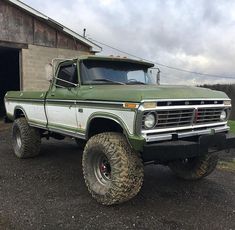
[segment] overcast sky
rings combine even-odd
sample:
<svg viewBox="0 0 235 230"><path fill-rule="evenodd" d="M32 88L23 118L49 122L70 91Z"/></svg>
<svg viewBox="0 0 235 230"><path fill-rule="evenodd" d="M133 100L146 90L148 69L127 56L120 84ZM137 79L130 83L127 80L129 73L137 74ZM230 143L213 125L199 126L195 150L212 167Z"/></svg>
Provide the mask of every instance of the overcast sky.
<svg viewBox="0 0 235 230"><path fill-rule="evenodd" d="M234 80L230 79L211 78L203 76L185 73L159 66L162 72L161 78L161 82L171 84L175 84L230 83L235 83L235 6L235 1L231 0L152 0L145 1L137 0L60 0L55 1L27 0L22 1L73 30L81 34L83 33L83 28L87 28L87 36L94 39L133 54L152 61L175 67L194 71L231 77L234 77ZM103 45L104 54L127 55L108 49Z"/></svg>

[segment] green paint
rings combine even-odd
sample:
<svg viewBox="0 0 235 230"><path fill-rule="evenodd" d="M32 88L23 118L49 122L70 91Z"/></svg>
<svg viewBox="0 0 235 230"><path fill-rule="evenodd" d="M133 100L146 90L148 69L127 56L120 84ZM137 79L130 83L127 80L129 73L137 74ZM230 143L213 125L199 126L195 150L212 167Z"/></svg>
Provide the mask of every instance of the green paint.
<svg viewBox="0 0 235 230"><path fill-rule="evenodd" d="M168 86L146 85L93 85L92 88L87 86L82 86L81 88L82 94L80 99L92 100L96 99L97 100L111 101L132 102L139 102L143 100L171 99L188 99L186 100L192 99L205 98L205 99L209 98L213 99L214 98L223 98L227 99L228 98L226 94L222 92L218 91L213 91L209 89L201 88L197 87L181 86Z"/></svg>
<svg viewBox="0 0 235 230"><path fill-rule="evenodd" d="M235 134L235 121L229 121L228 123L230 127L230 131Z"/></svg>
<svg viewBox="0 0 235 230"><path fill-rule="evenodd" d="M187 99L187 100L200 98L203 99L203 98L207 99L209 98L226 99L228 98L226 94L219 91L215 91L208 89L196 87L182 86L172 86L138 85L95 85L91 86L82 86L75 91L73 88L73 92L66 89L60 89L60 91L57 91L55 96L48 95L48 99L59 99L59 98L68 100L70 99L83 100L102 101L131 102L139 102L143 100L173 99ZM24 92L22 96L19 96L21 92L14 92L10 91L6 98L29 99L40 99L41 92Z"/></svg>
<svg viewBox="0 0 235 230"><path fill-rule="evenodd" d="M135 150L139 152L139 151L141 152L143 151L143 147L146 142L144 138L140 136L128 136L128 139L130 144L133 148Z"/></svg>
<svg viewBox="0 0 235 230"><path fill-rule="evenodd" d="M6 114L9 120L14 121L14 116L12 114L8 113Z"/></svg>
<svg viewBox="0 0 235 230"><path fill-rule="evenodd" d="M68 126L64 125L60 125L51 123L48 123L48 128L51 129L49 128L53 128L63 131L63 130L65 131L76 132L80 133L85 134L85 130L83 129L75 128Z"/></svg>
<svg viewBox="0 0 235 230"><path fill-rule="evenodd" d="M117 122L123 129L125 133L129 136L131 135L128 130L128 129L123 120L119 117L117 115L106 112L96 112L92 114L89 118L87 123L89 127L90 122L94 119L97 118L103 118L110 119ZM133 120L133 124L134 126L134 122Z"/></svg>
<svg viewBox="0 0 235 230"><path fill-rule="evenodd" d="M11 101L17 101L19 105L25 103L29 103L37 105L44 105L44 99L54 100L52 101L46 101L46 104L60 106L72 106L76 104L77 107L86 108L109 109L113 113L101 112L95 112L89 119L88 124L94 118L98 117L112 119L121 125L132 147L137 151L142 151L145 141L143 137L138 136L138 131L133 135L130 134L125 123L119 116L114 114L115 110L122 111L126 110L130 111L130 109L123 108L122 104L115 104L116 101L121 103L128 102L132 102L139 103L144 100L154 100L156 101L162 99L181 99L185 100L196 99L228 99L227 95L223 92L202 88L186 86L176 86L140 85L106 85L82 85L72 88L65 89L61 88L57 88L53 85L50 86L48 93L46 91L36 92L11 91L6 94L6 100ZM91 55L93 56L82 56L73 60L72 62L77 62L79 67L79 62L88 59L135 63L141 64L146 67L153 67L152 63L145 62L123 58L103 57ZM66 126L66 124L60 125L54 124L50 120L48 127L75 133L77 132L85 134L87 130ZM235 122L230 122L231 130L235 133ZM133 126L137 131L139 126L136 123L136 118L133 121ZM8 118L13 119L13 115L8 113ZM78 71L78 79L80 79L80 71ZM37 121L31 121L37 124L41 123ZM131 110L137 113L137 109L133 109ZM138 124L143 120L137 120ZM40 125L46 125L44 122Z"/></svg>

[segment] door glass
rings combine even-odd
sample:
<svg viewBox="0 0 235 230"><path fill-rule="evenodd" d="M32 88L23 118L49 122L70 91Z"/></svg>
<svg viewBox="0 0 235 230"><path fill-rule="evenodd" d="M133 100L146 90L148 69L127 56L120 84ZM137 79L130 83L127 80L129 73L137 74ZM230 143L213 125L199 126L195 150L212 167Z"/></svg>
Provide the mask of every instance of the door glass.
<svg viewBox="0 0 235 230"><path fill-rule="evenodd" d="M76 63L68 66L61 66L59 70L59 72L57 76L56 83L56 87L65 88L71 87L75 87L76 84L78 84L77 69Z"/></svg>

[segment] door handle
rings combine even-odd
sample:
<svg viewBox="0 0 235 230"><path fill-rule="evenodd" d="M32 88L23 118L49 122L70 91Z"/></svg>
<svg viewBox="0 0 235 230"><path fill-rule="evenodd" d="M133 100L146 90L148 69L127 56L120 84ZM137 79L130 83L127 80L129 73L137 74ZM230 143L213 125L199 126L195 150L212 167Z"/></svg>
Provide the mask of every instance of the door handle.
<svg viewBox="0 0 235 230"><path fill-rule="evenodd" d="M53 93L51 93L51 96L55 96L55 94Z"/></svg>

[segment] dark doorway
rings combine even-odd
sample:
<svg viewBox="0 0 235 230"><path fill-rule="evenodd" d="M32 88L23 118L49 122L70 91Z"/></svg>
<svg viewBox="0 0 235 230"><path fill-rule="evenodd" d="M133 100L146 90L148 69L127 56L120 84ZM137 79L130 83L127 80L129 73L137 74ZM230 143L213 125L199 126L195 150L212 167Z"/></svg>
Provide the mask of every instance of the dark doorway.
<svg viewBox="0 0 235 230"><path fill-rule="evenodd" d="M5 116L4 97L7 91L14 90L20 90L20 67L19 65L20 61L19 56L20 58L20 50L16 49L0 47L0 117Z"/></svg>

